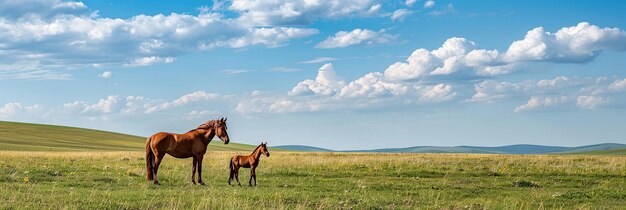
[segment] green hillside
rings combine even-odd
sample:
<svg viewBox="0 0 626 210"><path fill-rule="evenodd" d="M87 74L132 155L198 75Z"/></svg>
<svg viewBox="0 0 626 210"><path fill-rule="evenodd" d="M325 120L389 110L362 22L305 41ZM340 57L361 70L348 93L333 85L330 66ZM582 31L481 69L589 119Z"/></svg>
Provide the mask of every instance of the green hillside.
<svg viewBox="0 0 626 210"><path fill-rule="evenodd" d="M40 151L141 151L145 149L145 144L146 138L137 136L89 129L63 126L36 124L0 121L0 150ZM251 151L256 147L250 145L234 143L232 142L227 145L216 139L209 146L209 150L228 150Z"/></svg>
<svg viewBox="0 0 626 210"><path fill-rule="evenodd" d="M569 154L580 154L599 155L626 155L626 148L619 148L615 149L602 150L592 151L578 152L566 153Z"/></svg>

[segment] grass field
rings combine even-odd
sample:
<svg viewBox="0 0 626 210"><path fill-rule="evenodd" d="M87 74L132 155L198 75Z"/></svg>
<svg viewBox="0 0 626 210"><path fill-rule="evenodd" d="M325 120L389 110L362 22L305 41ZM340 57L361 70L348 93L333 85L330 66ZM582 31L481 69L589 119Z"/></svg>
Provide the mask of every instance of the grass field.
<svg viewBox="0 0 626 210"><path fill-rule="evenodd" d="M0 121L0 150L40 151L140 151L145 150L145 146L146 138L137 136L96 130L72 127L24 123ZM209 146L209 150L244 151L252 151L256 146L234 143L230 143L226 146L216 137Z"/></svg>
<svg viewBox="0 0 626 210"><path fill-rule="evenodd" d="M306 209L314 208L399 209L541 209L624 209L626 202L626 156L570 155L483 155L461 154L374 154L352 153L305 153L273 152L270 158L262 157L261 164L257 172L259 187L246 186L250 171L243 168L240 177L245 185L241 187L228 186L226 182L228 175L227 163L231 155L244 152L221 151L208 153L205 157L203 178L207 185L192 185L190 181L191 160L180 160L168 156L163 162L159 177L163 185L155 186L145 180L143 152L31 152L1 151L0 159L0 209L15 208L91 209L96 208L129 209L213 209L217 208Z"/></svg>

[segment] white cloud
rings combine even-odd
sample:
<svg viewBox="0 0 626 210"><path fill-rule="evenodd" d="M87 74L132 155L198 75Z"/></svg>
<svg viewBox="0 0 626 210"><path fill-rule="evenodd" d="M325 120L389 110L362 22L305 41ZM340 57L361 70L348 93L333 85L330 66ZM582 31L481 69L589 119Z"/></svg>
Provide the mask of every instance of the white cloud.
<svg viewBox="0 0 626 210"><path fill-rule="evenodd" d="M320 68L316 77L315 80L305 80L299 83L288 93L290 96L307 95L313 94L326 95L332 95L336 93L339 89L345 86L345 81L342 80L337 76L331 63L327 63Z"/></svg>
<svg viewBox="0 0 626 210"><path fill-rule="evenodd" d="M581 95L583 96L578 96L576 100L576 105L582 108L587 109L592 109L597 107L603 104L608 101L604 97L596 96L591 96Z"/></svg>
<svg viewBox="0 0 626 210"><path fill-rule="evenodd" d="M406 0L405 3L405 5L411 7L409 6L413 6L413 4L414 4L418 1L420 0Z"/></svg>
<svg viewBox="0 0 626 210"><path fill-rule="evenodd" d="M426 87L424 90L422 94L419 98L420 103L421 102L441 102L450 100L454 98L457 94L453 89L452 85L444 84L439 84L434 86Z"/></svg>
<svg viewBox="0 0 626 210"><path fill-rule="evenodd" d="M504 59L509 62L522 61L539 61L558 62L573 63L588 62L594 59L602 50L609 50L622 51L626 50L626 33L620 29L616 28L601 28L586 22L582 22L575 26L562 28L555 33L546 32L542 27L535 28L527 33L523 40L516 41L512 43L504 55Z"/></svg>
<svg viewBox="0 0 626 210"><path fill-rule="evenodd" d="M42 112L46 109L41 105L37 104L31 105L30 106L24 105L18 102L10 102L0 106L0 119L24 119L23 116L42 117L46 114Z"/></svg>
<svg viewBox="0 0 626 210"><path fill-rule="evenodd" d="M364 43L369 45L378 44L384 44L396 39L396 36L385 33L386 31L382 29L378 31L374 31L366 29L355 29L351 31L342 31L338 32L333 36L329 37L315 46L317 48L327 49L332 48L342 48L350 46Z"/></svg>
<svg viewBox="0 0 626 210"><path fill-rule="evenodd" d="M484 51L473 52L477 45L474 42L461 38L454 37L446 40L442 46L436 50L430 51L423 49L417 49L407 58L406 62L397 62L389 66L384 73L386 78L393 80L411 80L430 75L448 75L462 70L471 69L482 69L486 66L496 64L497 57L497 51ZM467 55L469 55L469 62L472 66L466 65ZM486 56L478 54L487 54Z"/></svg>
<svg viewBox="0 0 626 210"><path fill-rule="evenodd" d="M16 113L24 107L19 103L15 102L10 102L12 103L7 103L3 105L5 106L0 107L0 114L7 115Z"/></svg>
<svg viewBox="0 0 626 210"><path fill-rule="evenodd" d="M384 96L396 96L401 95L405 93L412 87L407 86L409 85L388 82L384 80L382 73L378 72L372 72L374 73L369 73L362 77L349 83L347 86L343 87L337 95L337 97L342 98L367 97L372 98Z"/></svg>
<svg viewBox="0 0 626 210"><path fill-rule="evenodd" d="M243 24L261 26L290 25L307 25L318 19L336 19L348 17L366 17L374 15L380 10L381 5L372 0L343 0L339 1L335 0L329 1L295 0L287 1L274 1L252 0L233 0L228 9L241 14L237 21Z"/></svg>
<svg viewBox="0 0 626 210"><path fill-rule="evenodd" d="M435 1L433 0L427 0L426 2L425 0L424 7L425 8L433 8L431 7L435 6Z"/></svg>
<svg viewBox="0 0 626 210"><path fill-rule="evenodd" d="M394 21L398 20L402 21L412 13L410 10L406 9L398 9L393 12L391 16L391 20Z"/></svg>
<svg viewBox="0 0 626 210"><path fill-rule="evenodd" d="M612 91L625 91L626 89L626 78L622 80L618 80L614 82L609 85L608 89Z"/></svg>
<svg viewBox="0 0 626 210"><path fill-rule="evenodd" d="M131 61L127 64L124 65L128 66L147 66L152 65L156 63L172 63L175 59L172 57L167 57L149 56L151 57L146 57L136 58Z"/></svg>
<svg viewBox="0 0 626 210"><path fill-rule="evenodd" d="M389 66L384 73L386 78L392 80L413 80L434 75L449 75L460 72L468 72L475 75L493 75L508 74L516 71L518 65L534 61L579 63L590 61L603 50L610 50L622 51L626 50L626 32L616 28L602 28L583 22L576 26L563 28L555 33L546 32L541 28L537 28L528 32L525 39L513 42L505 53L501 53L497 50L479 49L477 44L464 38L453 37L446 40L440 48L430 51L426 49L417 49L403 62L397 62Z"/></svg>
<svg viewBox="0 0 626 210"><path fill-rule="evenodd" d="M67 74L51 74L61 69L91 66L140 66L173 62L176 57L184 54L221 47L230 48L240 48L253 46L276 47L285 45L291 40L305 37L318 33L317 29L288 27L259 27L255 25L245 25L238 21L226 18L221 14L206 11L196 15L172 13L168 15L138 15L127 19L98 17L97 13L89 13L89 9L81 2L69 2L56 0L32 1L4 1L0 8L0 50L7 53L2 55L2 63L18 63L25 60L35 61L38 71L21 72L20 74L0 75L5 78L68 78Z"/></svg>
<svg viewBox="0 0 626 210"><path fill-rule="evenodd" d="M208 101L220 98L219 94L212 93L208 93L204 91L197 91L192 93L184 95L177 99L173 101L169 102L163 102L159 104L146 106L145 113L150 113L158 111L167 110L172 108L179 107L192 103L202 101Z"/></svg>
<svg viewBox="0 0 626 210"><path fill-rule="evenodd" d="M299 63L308 64L323 63L337 60L336 58L330 57L319 57L309 60L299 62Z"/></svg>
<svg viewBox="0 0 626 210"><path fill-rule="evenodd" d="M206 119L214 118L220 116L220 114L218 111L204 110L194 110L188 113L187 113L185 118L189 120Z"/></svg>
<svg viewBox="0 0 626 210"><path fill-rule="evenodd" d="M113 75L114 74L110 71L107 71L103 72L103 73L98 76L105 79L111 78Z"/></svg>
<svg viewBox="0 0 626 210"><path fill-rule="evenodd" d="M15 79L38 80L68 80L72 79L72 75L63 71L55 71L43 68L39 61L25 60L20 60L12 63L0 63L0 80L5 79ZM2 62L1 58L0 62Z"/></svg>
<svg viewBox="0 0 626 210"><path fill-rule="evenodd" d="M35 16L45 18L52 18L56 16L69 15L88 15L89 11L87 7L81 2L68 2L60 0L3 0L0 5L0 17L13 20L25 17L30 17Z"/></svg>
<svg viewBox="0 0 626 210"><path fill-rule="evenodd" d="M514 109L514 112L520 112L534 110L541 108L550 107L554 107L560 105L569 101L568 97L564 96L556 97L540 97L534 96L529 99L527 103L519 106Z"/></svg>

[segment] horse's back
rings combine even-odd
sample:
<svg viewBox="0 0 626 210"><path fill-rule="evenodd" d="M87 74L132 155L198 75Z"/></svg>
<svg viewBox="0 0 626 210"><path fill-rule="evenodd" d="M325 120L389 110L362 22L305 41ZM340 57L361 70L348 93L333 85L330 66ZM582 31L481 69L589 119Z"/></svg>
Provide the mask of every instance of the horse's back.
<svg viewBox="0 0 626 210"><path fill-rule="evenodd" d="M251 164L249 160L248 156L242 155L235 155L232 159L233 164L234 164L240 167L246 168L250 168Z"/></svg>

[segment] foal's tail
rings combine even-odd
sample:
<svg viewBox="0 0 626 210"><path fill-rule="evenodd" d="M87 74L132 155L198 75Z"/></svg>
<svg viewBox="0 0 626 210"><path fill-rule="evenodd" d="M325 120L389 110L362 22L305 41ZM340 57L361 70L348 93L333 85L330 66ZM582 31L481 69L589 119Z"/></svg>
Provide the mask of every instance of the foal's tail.
<svg viewBox="0 0 626 210"><path fill-rule="evenodd" d="M152 152L150 144L151 144L151 137L148 137L146 143L146 159L145 157L146 163L146 176L147 180L153 180L153 172L154 156L153 152Z"/></svg>
<svg viewBox="0 0 626 210"><path fill-rule="evenodd" d="M234 166L233 163L234 165L233 161L234 157L231 157L229 164L230 171L232 172L234 170Z"/></svg>

